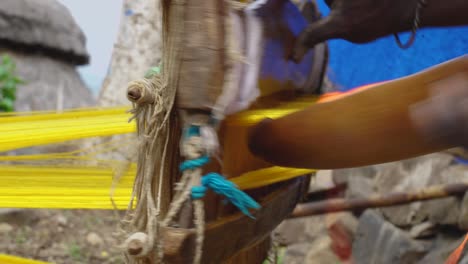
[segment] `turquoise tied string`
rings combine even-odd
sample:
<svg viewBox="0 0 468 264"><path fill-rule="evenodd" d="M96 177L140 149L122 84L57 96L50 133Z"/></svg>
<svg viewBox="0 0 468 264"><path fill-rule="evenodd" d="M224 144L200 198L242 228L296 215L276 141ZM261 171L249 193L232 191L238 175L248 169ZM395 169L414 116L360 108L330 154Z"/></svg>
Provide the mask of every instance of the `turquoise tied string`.
<svg viewBox="0 0 468 264"><path fill-rule="evenodd" d="M206 156L202 156L202 157L196 159L188 160L184 161L179 167L180 170L183 171L190 169L198 168L203 166L208 163L210 159Z"/></svg>
<svg viewBox="0 0 468 264"><path fill-rule="evenodd" d="M208 189L210 189L214 192L225 197L244 214L252 218L254 218L249 211L249 209L259 209L260 205L252 198L247 194L238 188L234 183L217 173L210 173L202 177L201 182L201 186L193 186L191 190L191 195L192 199L202 199L205 195ZM180 170L183 171L201 167L208 163L210 159L208 156L203 156L199 158L185 161L180 165ZM186 130L185 137L187 138L193 136L199 136L200 130L198 126L191 126Z"/></svg>
<svg viewBox="0 0 468 264"><path fill-rule="evenodd" d="M221 175L217 173L210 173L202 177L201 186L196 186L192 187L192 199L199 199L203 198L207 190L210 189L216 193L225 197L244 214L252 218L254 218L249 211L249 208L255 209L259 209L260 205L253 199L249 195L242 191L232 182L228 180Z"/></svg>

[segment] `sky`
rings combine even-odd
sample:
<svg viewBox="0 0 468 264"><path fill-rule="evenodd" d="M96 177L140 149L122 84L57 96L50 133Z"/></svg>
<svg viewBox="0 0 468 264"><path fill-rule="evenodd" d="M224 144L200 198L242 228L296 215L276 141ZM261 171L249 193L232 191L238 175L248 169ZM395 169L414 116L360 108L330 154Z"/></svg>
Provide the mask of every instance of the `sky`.
<svg viewBox="0 0 468 264"><path fill-rule="evenodd" d="M83 79L96 96L106 75L109 65L114 43L116 39L118 30L123 0L57 0L69 9L76 22L82 29L87 39L86 46L91 57L91 61L89 65L79 67L79 71Z"/></svg>

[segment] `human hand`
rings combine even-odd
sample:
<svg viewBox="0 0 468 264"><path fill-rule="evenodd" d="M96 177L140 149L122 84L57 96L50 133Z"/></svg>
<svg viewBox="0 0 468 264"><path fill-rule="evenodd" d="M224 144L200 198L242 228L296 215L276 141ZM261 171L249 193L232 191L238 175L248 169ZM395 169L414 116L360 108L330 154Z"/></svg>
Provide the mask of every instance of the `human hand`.
<svg viewBox="0 0 468 264"><path fill-rule="evenodd" d="M330 39L341 38L356 43L366 43L387 35L411 29L415 15L418 0L324 0L331 10L328 16L320 20L309 25L296 39L292 57L294 61L299 62L307 52L317 44Z"/></svg>
<svg viewBox="0 0 468 264"><path fill-rule="evenodd" d="M431 84L431 93L428 99L411 107L411 117L416 127L429 141L438 142L447 142L453 145L460 146L468 148L468 71L463 74L459 74Z"/></svg>

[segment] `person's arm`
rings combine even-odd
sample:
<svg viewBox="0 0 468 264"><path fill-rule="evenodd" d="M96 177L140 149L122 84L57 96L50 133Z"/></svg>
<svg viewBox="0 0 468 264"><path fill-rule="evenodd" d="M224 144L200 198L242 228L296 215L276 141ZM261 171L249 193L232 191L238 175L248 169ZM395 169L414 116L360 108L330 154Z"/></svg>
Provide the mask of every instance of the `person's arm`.
<svg viewBox="0 0 468 264"><path fill-rule="evenodd" d="M468 25L468 1L464 0L426 0L427 5L421 12L421 25L424 27L440 27L455 26Z"/></svg>
<svg viewBox="0 0 468 264"><path fill-rule="evenodd" d="M356 43L364 43L369 42L381 37L400 32L411 30L413 26L416 14L417 7L421 0L328 0L327 3L331 9L330 14L326 17L319 21L311 24L299 35L295 42L295 47L291 55L292 59L299 62L309 49L321 42L331 39L341 38ZM426 4L420 11L420 27L442 27L464 25L468 25L468 0L425 0Z"/></svg>

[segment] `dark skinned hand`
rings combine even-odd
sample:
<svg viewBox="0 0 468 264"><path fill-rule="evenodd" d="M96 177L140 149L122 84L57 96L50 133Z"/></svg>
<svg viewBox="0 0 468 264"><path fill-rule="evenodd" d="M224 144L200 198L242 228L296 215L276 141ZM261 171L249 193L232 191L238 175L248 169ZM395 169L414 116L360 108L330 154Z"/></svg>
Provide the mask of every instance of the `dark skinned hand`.
<svg viewBox="0 0 468 264"><path fill-rule="evenodd" d="M425 133L427 138L435 142L442 141L468 148L468 75L459 74L448 79L432 84L431 94L428 99L411 107L411 116L416 127Z"/></svg>
<svg viewBox="0 0 468 264"><path fill-rule="evenodd" d="M295 42L295 46L292 52L292 59L298 63L308 51L317 44L330 39L341 38L356 43L366 43L387 35L411 29L417 4L417 0L324 0L331 9L329 16L311 24L299 35Z"/></svg>

